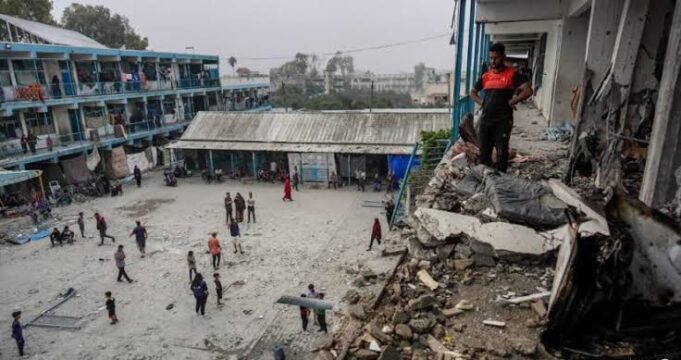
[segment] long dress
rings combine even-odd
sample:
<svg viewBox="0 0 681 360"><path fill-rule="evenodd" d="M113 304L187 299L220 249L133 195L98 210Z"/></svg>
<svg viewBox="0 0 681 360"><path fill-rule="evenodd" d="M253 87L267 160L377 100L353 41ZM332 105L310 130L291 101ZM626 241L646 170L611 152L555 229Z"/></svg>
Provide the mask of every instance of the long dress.
<svg viewBox="0 0 681 360"><path fill-rule="evenodd" d="M283 200L289 199L287 200L292 200L291 191L292 191L291 187L291 183L289 179L286 179L284 183L284 195Z"/></svg>

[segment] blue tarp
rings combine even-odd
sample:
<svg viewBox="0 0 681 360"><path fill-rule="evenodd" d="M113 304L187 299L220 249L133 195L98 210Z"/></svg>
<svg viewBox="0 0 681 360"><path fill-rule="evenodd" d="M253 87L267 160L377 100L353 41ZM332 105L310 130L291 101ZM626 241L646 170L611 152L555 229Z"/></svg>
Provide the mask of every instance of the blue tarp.
<svg viewBox="0 0 681 360"><path fill-rule="evenodd" d="M393 172L395 176L395 180L402 180L405 176L411 155L388 155L388 161L389 169ZM418 155L414 160L412 164L412 169L418 169L420 162Z"/></svg>

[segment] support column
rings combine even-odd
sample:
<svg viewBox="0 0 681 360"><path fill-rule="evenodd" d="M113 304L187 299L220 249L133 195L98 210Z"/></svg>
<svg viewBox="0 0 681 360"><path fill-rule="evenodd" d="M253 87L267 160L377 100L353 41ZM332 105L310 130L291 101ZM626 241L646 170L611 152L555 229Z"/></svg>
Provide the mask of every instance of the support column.
<svg viewBox="0 0 681 360"><path fill-rule="evenodd" d="M681 121L678 121L681 116L681 64L678 60L681 56L681 2L676 2L667 48L653 123L651 138L642 185L639 197L641 201L652 207L659 208L672 200L678 188L674 174L681 165Z"/></svg>
<svg viewBox="0 0 681 360"><path fill-rule="evenodd" d="M464 33L463 34L466 9L466 0L459 0L459 7L457 15L457 30L456 53L456 60L454 74L454 83L453 85L454 89L452 93L452 100L454 105L452 111L451 139L453 142L459 139L459 126L461 110L461 103L460 99L461 88L462 56Z"/></svg>
<svg viewBox="0 0 681 360"><path fill-rule="evenodd" d="M234 157L234 152L232 151L230 151L230 163L232 174L236 173L235 172Z"/></svg>
<svg viewBox="0 0 681 360"><path fill-rule="evenodd" d="M25 135L29 132L28 131L25 119L24 112L22 111L17 111L18 114L22 129L22 134Z"/></svg>
<svg viewBox="0 0 681 360"><path fill-rule="evenodd" d="M211 175L214 175L214 169L213 154L212 150L208 150L209 160L209 165L208 163L209 169L209 171Z"/></svg>
<svg viewBox="0 0 681 360"><path fill-rule="evenodd" d="M256 156L255 152L251 152L252 156L252 168L254 177L257 177L257 169L256 160Z"/></svg>
<svg viewBox="0 0 681 360"><path fill-rule="evenodd" d="M19 86L17 84L16 78L16 75L14 71L12 59L7 59L8 67L8 69L10 76L11 83L13 87Z"/></svg>
<svg viewBox="0 0 681 360"><path fill-rule="evenodd" d="M473 52L474 40L473 36L475 31L475 21L474 23L475 15L476 1L472 0L470 4L469 15L468 33L467 48L466 59L467 57L466 66L467 64L466 73L466 84L465 93L467 93L471 90L473 71ZM473 100L468 97L464 105L464 112L466 113L471 112L473 107Z"/></svg>

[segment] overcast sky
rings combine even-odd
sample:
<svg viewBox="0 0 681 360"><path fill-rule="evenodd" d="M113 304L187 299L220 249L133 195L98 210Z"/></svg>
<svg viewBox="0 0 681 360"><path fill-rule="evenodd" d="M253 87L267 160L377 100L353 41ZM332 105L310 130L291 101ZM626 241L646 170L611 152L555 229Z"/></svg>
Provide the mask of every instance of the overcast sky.
<svg viewBox="0 0 681 360"><path fill-rule="evenodd" d="M450 32L450 23L454 4L452 0L221 0L79 0L78 3L108 6L113 12L127 16L137 32L149 38L149 49L161 51L185 51L184 47L195 46L195 52L219 55L223 57L236 56L239 65L266 72L272 67L281 64L285 60L248 60L257 57L292 57L296 52L325 53L341 50L376 46L430 37ZM420 61L439 70L453 67L453 47L448 45L449 37L441 37L437 39L396 47L353 54L356 69L385 73L409 72ZM74 0L54 0L54 19L61 19L62 10Z"/></svg>

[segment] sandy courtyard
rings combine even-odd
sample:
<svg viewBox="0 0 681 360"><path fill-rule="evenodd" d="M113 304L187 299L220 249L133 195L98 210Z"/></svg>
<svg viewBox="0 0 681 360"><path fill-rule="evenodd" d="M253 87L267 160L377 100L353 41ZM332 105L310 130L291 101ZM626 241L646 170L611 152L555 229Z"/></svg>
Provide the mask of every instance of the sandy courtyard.
<svg viewBox="0 0 681 360"><path fill-rule="evenodd" d="M297 308L273 304L279 296L300 294L309 282L325 288L328 300L339 301L357 276L346 273L348 267L364 264L379 273L386 270L387 261L380 256L380 247L366 253L373 216L379 216L386 232L382 208L362 206L365 201L381 201L382 193L358 193L354 189L334 190L303 189L294 195L294 203L282 202L282 188L277 184L244 184L233 181L207 185L198 178L182 179L178 188L163 187L161 173L157 171L145 175L141 190L128 184L123 197L107 197L56 209L56 214L66 222L74 223L78 211L85 211L87 240L77 237L76 245L51 248L49 238L20 246L0 245L0 337L0 359L16 358L16 345L10 337L11 311L18 307L23 311L22 322L27 322L56 302L57 295L69 287L75 288L79 295L56 310L56 314L82 317L79 330L69 330L29 327L24 330L28 359L204 359L243 357L274 326L285 336L308 337L313 343L319 334L300 335ZM226 191L247 196L248 191L254 191L258 224L242 224L244 255L233 254L226 227L223 200ZM187 250L193 250L197 256L198 270L207 277L210 293L205 318L194 314L194 298L190 292L186 260ZM216 307L210 255L206 254L208 233L218 231L226 257L220 271L224 288L237 281L246 282L226 289L223 308ZM93 216L99 210L107 219L110 234L117 238L116 244L124 244L127 257L126 270L135 283L116 283L117 270L113 261L114 245L108 240L100 247ZM149 233L146 258L140 258L134 239L128 236L138 218L146 226ZM104 293L111 290L117 302L118 325L109 325L104 308ZM332 329L335 317L329 312L328 318ZM287 354L287 358L303 358L302 354L294 355ZM248 358L272 358L262 354ZM175 304L171 310L165 310L169 304Z"/></svg>

